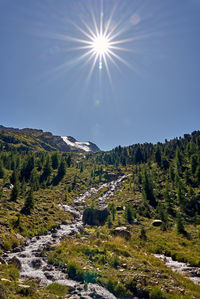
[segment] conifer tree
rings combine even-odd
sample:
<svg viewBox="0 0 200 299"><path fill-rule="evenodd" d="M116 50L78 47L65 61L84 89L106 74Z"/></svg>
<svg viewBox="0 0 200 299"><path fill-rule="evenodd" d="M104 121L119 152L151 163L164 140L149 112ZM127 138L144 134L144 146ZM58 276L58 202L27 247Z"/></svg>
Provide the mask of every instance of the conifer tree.
<svg viewBox="0 0 200 299"><path fill-rule="evenodd" d="M177 216L176 221L177 229L177 233L180 234L185 234L185 231L183 219L182 215L179 213Z"/></svg>
<svg viewBox="0 0 200 299"><path fill-rule="evenodd" d="M58 169L59 163L59 156L57 152L55 153L53 153L51 157L52 163L52 168L55 169L53 170Z"/></svg>
<svg viewBox="0 0 200 299"><path fill-rule="evenodd" d="M125 217L126 221L130 224L132 223L135 217L135 214L131 205L129 203L126 207L125 213Z"/></svg>
<svg viewBox="0 0 200 299"><path fill-rule="evenodd" d="M10 182L14 185L17 184L15 183L19 181L19 172L15 169L14 169L10 178Z"/></svg>
<svg viewBox="0 0 200 299"><path fill-rule="evenodd" d="M22 181L23 179L24 178L26 182L30 179L31 172L35 166L35 158L33 154L31 155L30 155L24 163L22 167L20 180Z"/></svg>
<svg viewBox="0 0 200 299"><path fill-rule="evenodd" d="M34 168L31 173L30 179L30 183L33 190L33 191L37 191L39 188L39 178L36 168Z"/></svg>
<svg viewBox="0 0 200 299"><path fill-rule="evenodd" d="M15 201L16 202L19 195L20 187L19 186L19 182L17 181L14 186L12 190L10 199L11 201Z"/></svg>
<svg viewBox="0 0 200 299"><path fill-rule="evenodd" d="M173 181L174 183L175 175L174 170L172 165L170 165L169 170L169 177L172 183Z"/></svg>
<svg viewBox="0 0 200 299"><path fill-rule="evenodd" d="M151 180L150 175L147 174L146 169L145 170L143 177L143 195L144 199L148 201L151 206L156 207L156 203L157 205L155 198L153 190L153 186Z"/></svg>
<svg viewBox="0 0 200 299"><path fill-rule="evenodd" d="M159 145L156 149L155 154L155 163L156 161L159 167L161 166L162 159L161 158L161 153Z"/></svg>
<svg viewBox="0 0 200 299"><path fill-rule="evenodd" d="M34 206L33 191L34 190L30 189L27 196L25 200L24 206L21 211L22 213L27 214L27 215L31 213L31 209L32 210Z"/></svg>
<svg viewBox="0 0 200 299"><path fill-rule="evenodd" d="M165 205L168 213L172 215L174 213L173 206L174 206L173 202L173 198L171 192L170 194L169 186L167 183L164 190L164 195Z"/></svg>
<svg viewBox="0 0 200 299"><path fill-rule="evenodd" d="M40 177L40 181L41 183L47 180L48 178L51 174L51 165L50 160L48 155L47 158L47 159L43 169L43 172Z"/></svg>
<svg viewBox="0 0 200 299"><path fill-rule="evenodd" d="M66 173L66 165L64 159L62 159L60 165L58 169L58 176L61 180L63 178Z"/></svg>
<svg viewBox="0 0 200 299"><path fill-rule="evenodd" d="M196 180L198 185L200 185L200 164L198 167L197 165L196 173L195 174Z"/></svg>
<svg viewBox="0 0 200 299"><path fill-rule="evenodd" d="M0 160L0 179L3 178L4 178L5 172L4 171L3 164Z"/></svg>
<svg viewBox="0 0 200 299"><path fill-rule="evenodd" d="M195 174L198 163L198 156L195 154L193 154L190 159L191 171L192 174L194 175Z"/></svg>

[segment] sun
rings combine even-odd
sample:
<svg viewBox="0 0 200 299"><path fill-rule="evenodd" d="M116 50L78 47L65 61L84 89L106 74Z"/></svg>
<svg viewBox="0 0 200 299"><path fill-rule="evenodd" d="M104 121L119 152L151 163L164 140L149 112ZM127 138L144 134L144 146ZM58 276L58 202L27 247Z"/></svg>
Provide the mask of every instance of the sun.
<svg viewBox="0 0 200 299"><path fill-rule="evenodd" d="M103 54L107 54L110 49L110 45L109 40L106 36L100 35L98 36L97 36L93 39L92 48L95 54L99 55L100 56L105 55Z"/></svg>
<svg viewBox="0 0 200 299"><path fill-rule="evenodd" d="M133 37L128 37L121 39L120 36L123 35L126 30L121 27L120 22L113 22L114 8L111 12L110 16L108 15L105 19L103 11L100 11L100 17L96 16L92 10L91 13L91 19L80 18L81 24L72 23L77 30L80 37L73 36L65 36L64 39L80 44L73 48L73 50L80 50L85 52L77 58L77 62L83 61L82 67L90 63L90 69L88 79L90 78L94 70L96 65L97 65L100 72L105 67L108 76L111 82L111 76L109 68L111 64L115 66L119 71L120 69L117 62L122 63L129 67L131 67L129 63L125 59L121 57L120 53L123 51L130 51L122 45L134 41Z"/></svg>

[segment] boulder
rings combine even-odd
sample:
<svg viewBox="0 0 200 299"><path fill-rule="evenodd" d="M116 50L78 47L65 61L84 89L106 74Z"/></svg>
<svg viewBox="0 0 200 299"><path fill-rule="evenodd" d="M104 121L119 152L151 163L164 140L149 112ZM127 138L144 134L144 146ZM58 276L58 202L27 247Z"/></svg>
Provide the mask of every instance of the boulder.
<svg viewBox="0 0 200 299"><path fill-rule="evenodd" d="M17 234L15 235L17 239L23 242L25 242L26 239L21 235L19 233L15 233Z"/></svg>
<svg viewBox="0 0 200 299"><path fill-rule="evenodd" d="M139 219L134 219L132 222L132 224L139 225L141 223L137 220Z"/></svg>
<svg viewBox="0 0 200 299"><path fill-rule="evenodd" d="M33 259L31 262L32 267L36 269L39 269L41 267L42 263L41 259Z"/></svg>
<svg viewBox="0 0 200 299"><path fill-rule="evenodd" d="M132 238L131 237L131 233L129 232L127 227L118 227L114 229L114 234L125 238L128 239Z"/></svg>
<svg viewBox="0 0 200 299"><path fill-rule="evenodd" d="M117 211L121 211L125 210L125 207L123 206L117 206L116 209Z"/></svg>
<svg viewBox="0 0 200 299"><path fill-rule="evenodd" d="M15 188L14 187L14 185L10 183L6 183L4 186L4 188L11 189Z"/></svg>
<svg viewBox="0 0 200 299"><path fill-rule="evenodd" d="M158 226L157 227L162 225L162 220L156 219L152 222L153 227L154 226Z"/></svg>
<svg viewBox="0 0 200 299"><path fill-rule="evenodd" d="M90 208L86 208L83 213L83 217L82 219L84 224L95 225L104 225L107 219L107 218L110 214L109 210L108 210L107 206L103 206L105 207L99 207L95 208L91 207Z"/></svg>

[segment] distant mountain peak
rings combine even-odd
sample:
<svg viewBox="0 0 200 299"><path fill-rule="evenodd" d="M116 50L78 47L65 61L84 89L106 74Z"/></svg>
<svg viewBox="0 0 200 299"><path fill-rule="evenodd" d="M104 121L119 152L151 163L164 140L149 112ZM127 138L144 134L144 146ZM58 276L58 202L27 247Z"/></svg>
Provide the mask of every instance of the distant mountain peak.
<svg viewBox="0 0 200 299"><path fill-rule="evenodd" d="M9 143L11 146L12 142L14 147L20 147L24 149L34 150L36 149L44 149L49 151L58 150L65 152L98 152L100 149L93 143L89 141L83 142L77 141L74 137L70 136L64 137L56 136L49 132L45 132L42 130L27 128L21 129L9 127L5 127L0 124L0 143L3 142L2 144ZM7 136L5 134L11 134L12 136Z"/></svg>
<svg viewBox="0 0 200 299"><path fill-rule="evenodd" d="M64 137L65 136L61 137L66 144L71 147L77 150L79 150L85 152L95 152L99 151L99 148L93 143L88 141L86 142L82 142L78 141L74 138L70 136Z"/></svg>

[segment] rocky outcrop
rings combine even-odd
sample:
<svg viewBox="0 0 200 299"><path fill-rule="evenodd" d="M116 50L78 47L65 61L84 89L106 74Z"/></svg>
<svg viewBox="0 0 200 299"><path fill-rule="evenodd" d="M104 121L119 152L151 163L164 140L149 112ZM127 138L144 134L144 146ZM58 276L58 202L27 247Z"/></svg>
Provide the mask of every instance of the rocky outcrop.
<svg viewBox="0 0 200 299"><path fill-rule="evenodd" d="M118 227L114 229L114 234L117 235L126 239L130 239L131 238L131 234L128 229L129 228L122 226L124 227Z"/></svg>
<svg viewBox="0 0 200 299"><path fill-rule="evenodd" d="M83 213L83 217L82 219L84 224L95 225L104 225L107 219L107 218L110 214L109 210L108 210L107 206L105 206L103 207L96 208L90 207L91 208L86 208Z"/></svg>

